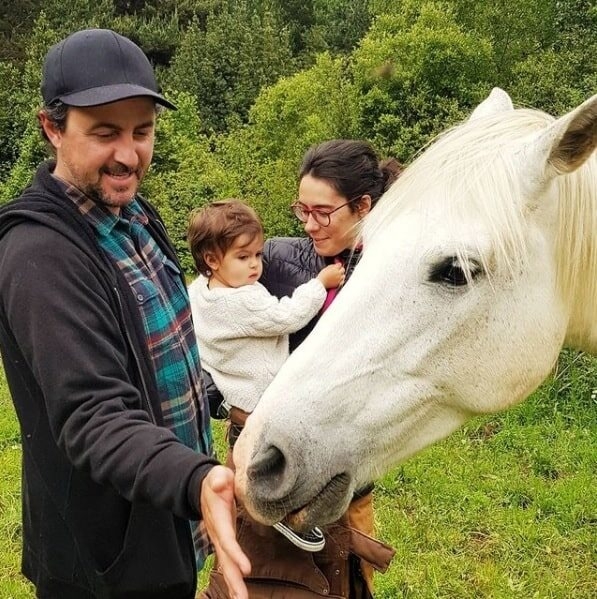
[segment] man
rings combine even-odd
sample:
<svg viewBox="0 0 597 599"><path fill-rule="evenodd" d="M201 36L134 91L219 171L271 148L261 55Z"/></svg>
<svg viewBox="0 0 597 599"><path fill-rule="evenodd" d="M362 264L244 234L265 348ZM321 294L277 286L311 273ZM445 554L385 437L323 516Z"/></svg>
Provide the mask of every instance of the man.
<svg viewBox="0 0 597 599"><path fill-rule="evenodd" d="M143 52L131 41L109 30L92 29L76 32L49 50L43 67L42 90L44 105L38 116L42 131L54 151L55 161L42 164L22 197L0 209L0 351L21 429L23 448L23 572L36 586L38 598L73 599L130 597L186 599L196 596L197 563L201 565L211 538L233 597L247 597L242 577L251 567L234 538L233 474L213 458L208 413L185 285L176 256L156 211L136 192L152 158L157 105L175 108L159 93L152 67Z"/></svg>

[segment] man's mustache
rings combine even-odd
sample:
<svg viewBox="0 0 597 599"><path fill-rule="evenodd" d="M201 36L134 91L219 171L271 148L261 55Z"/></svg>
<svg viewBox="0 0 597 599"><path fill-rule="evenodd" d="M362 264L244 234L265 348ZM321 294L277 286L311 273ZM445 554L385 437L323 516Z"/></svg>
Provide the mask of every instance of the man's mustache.
<svg viewBox="0 0 597 599"><path fill-rule="evenodd" d="M132 169L120 163L109 167L102 167L100 170L101 173L109 175L117 176L135 174L139 178L141 177L142 171L140 168Z"/></svg>

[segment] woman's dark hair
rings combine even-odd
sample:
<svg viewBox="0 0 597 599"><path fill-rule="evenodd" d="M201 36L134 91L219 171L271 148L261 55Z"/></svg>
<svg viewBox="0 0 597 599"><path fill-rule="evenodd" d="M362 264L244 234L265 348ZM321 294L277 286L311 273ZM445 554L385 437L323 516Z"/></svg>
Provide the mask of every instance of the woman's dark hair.
<svg viewBox="0 0 597 599"><path fill-rule="evenodd" d="M206 254L211 253L222 258L240 236L247 235L249 244L258 236L263 237L263 230L261 222L257 214L251 207L236 199L231 199L212 203L191 213L187 234L187 238L197 271L204 276L210 276L210 269L205 260Z"/></svg>
<svg viewBox="0 0 597 599"><path fill-rule="evenodd" d="M400 163L396 159L391 158L381 161L372 146L367 141L338 139L328 141L312 146L305 155L299 174L300 179L307 175L326 180L340 194L349 200L364 195L370 195L372 207L396 179L402 170ZM350 209L355 212L358 208L351 204Z"/></svg>

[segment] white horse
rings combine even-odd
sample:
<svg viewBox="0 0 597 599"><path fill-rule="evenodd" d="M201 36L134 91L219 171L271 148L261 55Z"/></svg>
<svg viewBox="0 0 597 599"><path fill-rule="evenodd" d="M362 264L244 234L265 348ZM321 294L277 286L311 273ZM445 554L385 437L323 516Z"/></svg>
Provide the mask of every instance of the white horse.
<svg viewBox="0 0 597 599"><path fill-rule="evenodd" d="M503 410L527 398L548 376L564 344L597 354L597 153L597 94L558 121L537 110L513 109L509 96L496 88L465 123L443 134L404 172L363 224L364 255L354 274L307 340L294 352L265 393L234 449L238 495L253 517L268 525L285 517L297 529L327 523L342 515L355 491L430 444L447 436L471 417Z"/></svg>

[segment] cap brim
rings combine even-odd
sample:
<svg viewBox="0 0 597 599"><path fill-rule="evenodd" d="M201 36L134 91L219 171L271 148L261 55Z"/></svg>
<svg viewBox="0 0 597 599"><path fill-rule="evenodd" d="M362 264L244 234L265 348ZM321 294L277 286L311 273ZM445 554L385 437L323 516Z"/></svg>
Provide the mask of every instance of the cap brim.
<svg viewBox="0 0 597 599"><path fill-rule="evenodd" d="M121 83L108 86L102 86L60 96L57 99L68 105L79 107L86 107L102 105L134 97L144 96L153 98L159 104L173 110L177 110L176 106L167 100L161 95L151 90L144 87L132 84Z"/></svg>

